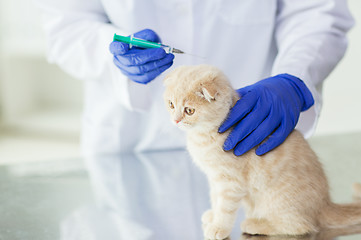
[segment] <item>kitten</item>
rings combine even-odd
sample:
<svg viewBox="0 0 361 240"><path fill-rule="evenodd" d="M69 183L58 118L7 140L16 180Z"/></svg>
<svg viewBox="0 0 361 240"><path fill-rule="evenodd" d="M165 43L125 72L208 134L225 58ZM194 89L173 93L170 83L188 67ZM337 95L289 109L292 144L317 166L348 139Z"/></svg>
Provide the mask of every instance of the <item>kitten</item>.
<svg viewBox="0 0 361 240"><path fill-rule="evenodd" d="M246 219L241 225L242 231L249 234L276 235L300 235L317 232L322 228L337 228L352 225L361 224L361 204L354 203L342 205L331 203L328 183L320 162L317 157L301 134L296 130L291 133L284 143L272 151L262 156L256 156L254 149L238 157L231 152L226 152L221 148L230 130L223 134L218 134L218 128L225 119L231 107L239 100L239 96L233 89L224 74L216 68L208 65L178 67L164 78L165 91L164 98L172 120L178 127L187 131L187 147L194 161L207 176L210 185L211 209L203 214L202 219L205 237L209 239L223 239L229 236L235 220L238 208L242 205L246 212Z"/></svg>

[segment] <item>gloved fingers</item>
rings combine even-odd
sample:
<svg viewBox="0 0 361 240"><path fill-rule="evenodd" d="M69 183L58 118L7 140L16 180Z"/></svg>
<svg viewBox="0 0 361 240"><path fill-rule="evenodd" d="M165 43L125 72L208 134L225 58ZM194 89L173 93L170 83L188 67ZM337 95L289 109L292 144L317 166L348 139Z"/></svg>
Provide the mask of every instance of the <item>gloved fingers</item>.
<svg viewBox="0 0 361 240"><path fill-rule="evenodd" d="M145 29L133 34L134 36L134 37L158 43L162 42L161 41L160 37L152 30L150 29Z"/></svg>
<svg viewBox="0 0 361 240"><path fill-rule="evenodd" d="M148 62L142 65L132 66L125 66L121 64L117 61L115 60L114 62L116 66L126 72L130 75L138 75L145 74L156 69L161 67L172 62L174 58L174 55L172 54L167 54L165 57L159 60Z"/></svg>
<svg viewBox="0 0 361 240"><path fill-rule="evenodd" d="M281 144L282 144L289 134L293 131L294 127L293 125L284 121L280 124L280 125L270 136L265 143L261 144L256 150L256 154L260 156L272 150Z"/></svg>
<svg viewBox="0 0 361 240"><path fill-rule="evenodd" d="M272 114L269 114L268 116L259 126L234 148L234 154L238 156L239 156L247 152L251 149L258 145L263 141L279 126L280 122L281 121L277 118L272 117Z"/></svg>
<svg viewBox="0 0 361 240"><path fill-rule="evenodd" d="M170 62L151 71L146 73L147 74L134 75L123 72L129 79L135 82L143 84L147 84L148 83L154 79L167 69L172 66L173 62Z"/></svg>
<svg viewBox="0 0 361 240"><path fill-rule="evenodd" d="M247 93L242 99L238 100L234 107L231 109L229 114L226 119L220 127L219 126L218 132L222 133L226 131L231 127L238 122L252 110L257 102L258 98L258 94L254 91Z"/></svg>
<svg viewBox="0 0 361 240"><path fill-rule="evenodd" d="M160 48L154 48L152 49L133 49L129 50L126 54L122 55L115 55L115 57L120 64L126 66L133 66L142 65L148 62L159 60L165 57L167 54L164 49Z"/></svg>
<svg viewBox="0 0 361 240"><path fill-rule="evenodd" d="M271 110L270 105L266 103L262 100L260 99L253 110L237 124L225 141L223 146L224 150L228 151L232 149L238 144L244 145L243 144L243 142L245 138L249 138L247 136L252 132L266 119L269 114Z"/></svg>
<svg viewBox="0 0 361 240"><path fill-rule="evenodd" d="M110 52L114 55L122 55L129 51L129 45L121 42L113 41L109 46L109 48Z"/></svg>

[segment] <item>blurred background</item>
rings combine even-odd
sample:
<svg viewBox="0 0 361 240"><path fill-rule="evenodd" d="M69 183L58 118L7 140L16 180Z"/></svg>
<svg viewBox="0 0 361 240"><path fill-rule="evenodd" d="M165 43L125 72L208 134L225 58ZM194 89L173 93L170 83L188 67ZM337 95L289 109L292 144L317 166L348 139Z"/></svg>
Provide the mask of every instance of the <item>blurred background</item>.
<svg viewBox="0 0 361 240"><path fill-rule="evenodd" d="M0 0L0 163L11 163L21 161L36 161L79 158L79 136L81 119L82 99L82 82L72 78L54 65L47 63L46 56L46 45L42 29L40 13L33 1L25 0Z"/></svg>
<svg viewBox="0 0 361 240"><path fill-rule="evenodd" d="M79 139L81 124L82 98L82 82L72 78L56 66L47 63L45 55L46 45L42 30L40 13L32 2L28 0L0 0L0 164L10 164L20 162L56 160L64 160L80 158ZM324 136L345 133L361 133L361 75L359 71L361 62L361 25L357 24L349 34L350 44L345 57L335 70L328 78L324 86L324 107L315 136ZM348 0L350 8L357 23L361 23L361 0Z"/></svg>

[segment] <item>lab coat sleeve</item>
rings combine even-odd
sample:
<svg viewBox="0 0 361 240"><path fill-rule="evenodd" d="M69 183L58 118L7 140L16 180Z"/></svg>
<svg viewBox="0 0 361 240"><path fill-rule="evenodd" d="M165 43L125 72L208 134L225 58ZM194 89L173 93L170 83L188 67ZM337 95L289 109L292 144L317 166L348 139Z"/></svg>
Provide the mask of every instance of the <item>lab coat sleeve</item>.
<svg viewBox="0 0 361 240"><path fill-rule="evenodd" d="M128 35L128 33L111 24L101 4L98 0L66 0L62 1L54 0L38 0L37 3L42 11L43 15L44 28L47 42L47 57L49 62L58 64L64 71L77 78L89 81L110 81L114 95L119 101L123 105L129 109L134 110L144 107L144 101L138 101L137 96L141 96L144 90L144 86L134 83L125 77L113 63L113 57L109 51L109 44L111 43L114 33Z"/></svg>
<svg viewBox="0 0 361 240"><path fill-rule="evenodd" d="M353 20L348 10L346 0L304 0L300 1L288 0L278 0L277 22L275 32L275 39L278 50L278 54L274 63L272 71L272 75L276 75L282 73L287 73L298 77L303 80L313 95L315 102L314 106L301 114L299 123L296 127L308 138L314 132L322 104L322 83L343 56L346 50L347 44L346 33L353 25Z"/></svg>

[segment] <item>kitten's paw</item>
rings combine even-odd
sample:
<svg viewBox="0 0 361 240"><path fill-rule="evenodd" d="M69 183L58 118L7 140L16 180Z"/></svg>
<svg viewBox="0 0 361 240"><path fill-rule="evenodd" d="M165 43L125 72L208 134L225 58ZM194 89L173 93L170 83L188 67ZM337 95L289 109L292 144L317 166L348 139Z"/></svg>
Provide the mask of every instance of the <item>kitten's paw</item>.
<svg viewBox="0 0 361 240"><path fill-rule="evenodd" d="M208 223L204 230L204 235L206 239L215 240L222 240L227 238L230 234L232 229L224 226L219 225L212 223Z"/></svg>
<svg viewBox="0 0 361 240"><path fill-rule="evenodd" d="M210 209L206 211L203 214L201 220L202 218L202 223L205 224L211 223L213 220L213 213L212 209Z"/></svg>

